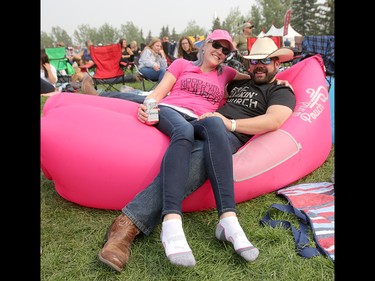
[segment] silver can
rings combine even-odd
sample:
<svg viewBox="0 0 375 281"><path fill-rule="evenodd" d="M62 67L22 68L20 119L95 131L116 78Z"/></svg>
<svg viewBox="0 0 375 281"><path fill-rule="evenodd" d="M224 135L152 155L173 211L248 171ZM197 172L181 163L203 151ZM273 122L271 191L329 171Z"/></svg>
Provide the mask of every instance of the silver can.
<svg viewBox="0 0 375 281"><path fill-rule="evenodd" d="M146 123L146 124L151 125L155 124L159 122L159 114L156 99L150 98L146 98L143 103L147 108L146 111L147 115L148 113L148 117Z"/></svg>

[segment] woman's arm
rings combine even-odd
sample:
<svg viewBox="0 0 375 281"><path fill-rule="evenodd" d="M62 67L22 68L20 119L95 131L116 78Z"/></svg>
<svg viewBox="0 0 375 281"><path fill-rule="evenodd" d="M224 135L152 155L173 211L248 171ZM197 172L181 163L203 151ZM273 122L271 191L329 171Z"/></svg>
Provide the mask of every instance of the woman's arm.
<svg viewBox="0 0 375 281"><path fill-rule="evenodd" d="M251 79L250 75L243 73L239 72L238 70L236 74L236 76L232 79L235 80L240 80Z"/></svg>
<svg viewBox="0 0 375 281"><path fill-rule="evenodd" d="M177 79L169 72L167 70L164 75L161 81L157 86L152 92L152 93L145 97L147 98L155 98L158 104L165 96L167 96L175 83ZM147 119L147 115L145 111L147 107L142 104L140 104L138 111L138 119L144 124Z"/></svg>

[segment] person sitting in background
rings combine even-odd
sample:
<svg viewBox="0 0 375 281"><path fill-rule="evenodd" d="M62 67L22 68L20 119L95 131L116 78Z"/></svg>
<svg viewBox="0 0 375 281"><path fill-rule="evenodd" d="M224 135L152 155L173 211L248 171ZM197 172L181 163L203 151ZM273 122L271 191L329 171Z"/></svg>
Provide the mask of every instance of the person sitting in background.
<svg viewBox="0 0 375 281"><path fill-rule="evenodd" d="M162 40L158 38L153 38L150 42L144 49L141 53L139 61L139 69L145 77L151 80L160 82L162 79L166 71L168 65L167 64L166 55L163 50L162 45Z"/></svg>
<svg viewBox="0 0 375 281"><path fill-rule="evenodd" d="M40 60L40 65L41 85L41 93L46 93L55 91L57 79L57 72L56 68L52 65L50 63L49 58L45 51L45 49L41 49Z"/></svg>
<svg viewBox="0 0 375 281"><path fill-rule="evenodd" d="M72 46L69 46L66 51L66 58L67 58L69 63L73 66L75 66L75 64L77 64L74 59L75 53L74 55L74 50Z"/></svg>
<svg viewBox="0 0 375 281"><path fill-rule="evenodd" d="M94 63L90 53L90 46L94 45L93 44L91 40L87 40L85 44L86 44L86 48L85 48L79 52L79 53L74 56L74 60L78 63L79 66L89 65Z"/></svg>
<svg viewBox="0 0 375 281"><path fill-rule="evenodd" d="M130 58L130 61L133 62L138 65L139 63L139 58L141 51L139 47L138 46L137 42L134 40L130 42L129 46L133 54Z"/></svg>
<svg viewBox="0 0 375 281"><path fill-rule="evenodd" d="M122 62L129 63L131 59L132 58L130 57L134 55L132 51L128 45L126 39L121 39L120 38L119 43L121 47L121 50L122 54L121 59L120 61Z"/></svg>
<svg viewBox="0 0 375 281"><path fill-rule="evenodd" d="M199 48L195 45L192 42L188 36L184 36L179 40L178 51L178 58L183 58L190 61L196 61L198 58Z"/></svg>

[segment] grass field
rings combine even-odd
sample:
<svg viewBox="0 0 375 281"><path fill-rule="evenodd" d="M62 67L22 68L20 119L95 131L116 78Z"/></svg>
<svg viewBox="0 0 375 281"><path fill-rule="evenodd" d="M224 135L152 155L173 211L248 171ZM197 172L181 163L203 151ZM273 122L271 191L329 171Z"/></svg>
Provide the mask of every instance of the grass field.
<svg viewBox="0 0 375 281"><path fill-rule="evenodd" d="M273 192L238 204L239 216L240 223L251 241L260 251L259 259L249 264L236 254L230 244L218 241L214 236L214 231L217 221L216 210L211 210L184 214L184 230L197 262L195 268L182 268L171 265L165 256L164 250L160 240L160 225L148 236L138 235L135 239L130 260L122 273L118 273L105 266L98 260L97 255L103 244L103 239L107 228L120 212L88 208L77 205L64 199L56 192L53 182L47 180L41 172L41 243L43 250L40 260L40 280L50 281L57 280L148 280L169 281L173 280L204 281L250 280L255 281L293 281L297 280L312 281L335 281L335 273L334 264L327 257L322 256L306 259L299 256L296 251L291 231L279 228L264 227L260 225L259 221L266 213L269 206L274 203L288 203L283 197L279 197ZM306 183L329 181L334 172L334 145L327 159L317 170L290 185ZM297 219L288 215L276 213L274 219L284 219L292 221L294 225L298 227ZM41 102L42 108L47 98L42 97ZM313 241L311 234L309 241ZM139 84L133 86L139 88Z"/></svg>

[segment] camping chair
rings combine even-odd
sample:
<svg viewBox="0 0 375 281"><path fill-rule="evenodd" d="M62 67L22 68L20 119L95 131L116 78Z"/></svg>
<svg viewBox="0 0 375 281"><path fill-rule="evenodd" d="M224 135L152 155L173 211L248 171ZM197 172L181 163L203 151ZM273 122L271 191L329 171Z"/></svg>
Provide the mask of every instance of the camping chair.
<svg viewBox="0 0 375 281"><path fill-rule="evenodd" d="M136 70L138 76L141 80L143 89L143 91L150 91L154 89L158 84L158 80L153 80L147 77L141 72L136 64L134 64L134 66ZM147 81L150 85L148 88L146 85L145 81Z"/></svg>
<svg viewBox="0 0 375 281"><path fill-rule="evenodd" d="M330 89L331 83L331 78L334 77L335 67L335 57L334 52L335 44L334 35L323 35L321 36L304 36L302 43L301 60L306 59L304 58L310 57L316 54L320 54L323 60L326 72L326 79Z"/></svg>
<svg viewBox="0 0 375 281"><path fill-rule="evenodd" d="M90 53L93 60L95 64L95 72L92 77L93 78L94 86L97 90L97 85L107 85L104 91L112 89L119 91L115 85L120 83L125 84L124 73L120 66L121 52L121 48L120 44L111 44L104 46L90 46Z"/></svg>
<svg viewBox="0 0 375 281"><path fill-rule="evenodd" d="M57 74L57 83L69 83L71 79L71 76L75 73L73 68L66 57L66 51L64 47L59 47L55 48L46 48L45 50L51 64L52 65L56 68Z"/></svg>

